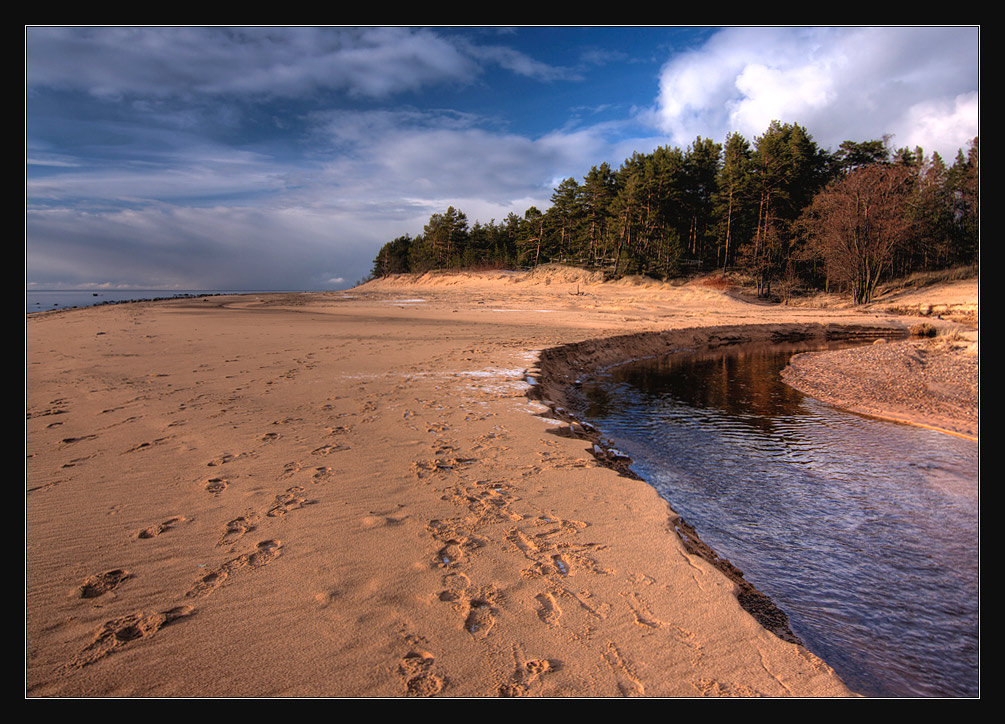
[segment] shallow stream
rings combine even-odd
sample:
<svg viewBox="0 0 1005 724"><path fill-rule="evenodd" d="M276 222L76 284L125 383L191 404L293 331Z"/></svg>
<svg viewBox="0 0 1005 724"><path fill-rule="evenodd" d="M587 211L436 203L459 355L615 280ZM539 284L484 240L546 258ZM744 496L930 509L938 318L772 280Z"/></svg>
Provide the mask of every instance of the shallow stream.
<svg viewBox="0 0 1005 724"><path fill-rule="evenodd" d="M740 568L748 579L789 615L791 628L807 647L830 664L853 690L871 696L979 696L979 449L976 443L929 430L854 415L809 398L783 383L779 374L795 351L824 348L818 343L736 347L623 365L582 388L590 405L585 417L634 461L633 469L656 488L714 550Z"/></svg>

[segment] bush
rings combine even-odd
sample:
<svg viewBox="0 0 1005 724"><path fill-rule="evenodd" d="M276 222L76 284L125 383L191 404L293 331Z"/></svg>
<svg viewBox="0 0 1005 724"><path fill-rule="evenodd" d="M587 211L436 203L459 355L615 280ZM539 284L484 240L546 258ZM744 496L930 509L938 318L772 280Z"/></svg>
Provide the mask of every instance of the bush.
<svg viewBox="0 0 1005 724"><path fill-rule="evenodd" d="M912 326L911 325L909 332L912 337L935 337L938 333L938 329L933 325L927 322L923 322Z"/></svg>
<svg viewBox="0 0 1005 724"><path fill-rule="evenodd" d="M721 273L717 273L705 277L697 281L699 285L710 288L723 291L729 290L736 286L734 282Z"/></svg>

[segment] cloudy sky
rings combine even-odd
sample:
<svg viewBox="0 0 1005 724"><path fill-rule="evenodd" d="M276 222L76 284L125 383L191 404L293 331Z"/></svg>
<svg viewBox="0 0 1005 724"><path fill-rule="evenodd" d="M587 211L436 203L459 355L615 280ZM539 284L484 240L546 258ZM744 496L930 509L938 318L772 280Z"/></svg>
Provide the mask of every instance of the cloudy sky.
<svg viewBox="0 0 1005 724"><path fill-rule="evenodd" d="M26 283L28 289L79 288L318 290L346 288L368 273L379 246L398 235L420 233L429 216L452 205L484 223L535 205L544 210L558 181L571 176L581 180L591 166L607 161L616 169L633 151L648 152L659 145L687 146L699 135L721 142L733 130L752 140L774 119L802 124L822 147L834 150L844 140L868 141L891 133L894 148L920 146L950 159L979 132L979 33L977 28L713 28L679 27L597 28L80 28L26 27L25 37Z"/></svg>

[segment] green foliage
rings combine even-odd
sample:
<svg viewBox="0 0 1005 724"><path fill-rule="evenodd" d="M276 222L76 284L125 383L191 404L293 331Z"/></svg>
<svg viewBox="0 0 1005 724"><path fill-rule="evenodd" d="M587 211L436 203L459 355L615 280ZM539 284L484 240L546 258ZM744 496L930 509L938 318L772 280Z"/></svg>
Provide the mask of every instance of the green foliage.
<svg viewBox="0 0 1005 724"><path fill-rule="evenodd" d="M755 193L752 150L748 141L738 133L727 135L723 158L712 199L714 231L716 242L716 266L724 270L734 261L738 247L746 244L753 235L756 220L753 203Z"/></svg>
<svg viewBox="0 0 1005 724"><path fill-rule="evenodd" d="M529 268L552 262L572 264L614 275L641 274L664 279L678 275L683 268L735 270L755 278L759 294L769 296L775 286L849 284L837 276L814 242L804 213L829 184L871 168L900 168L908 175L907 193L902 202L908 228L885 270L903 274L977 262L979 247L979 158L977 139L948 166L936 155L926 158L921 148L890 151L887 138L862 142L844 141L833 154L819 148L804 127L775 121L751 143L738 133L728 134L723 145L699 136L685 149L662 146L649 153L634 153L615 171L606 162L593 167L581 181L569 176L556 185L546 212L531 206L521 216L511 211L501 223L476 221L469 227L466 215L454 207L432 215L418 237L400 237L382 247L374 261L373 276L461 268Z"/></svg>
<svg viewBox="0 0 1005 724"><path fill-rule="evenodd" d="M410 254L412 240L407 234L393 240L382 247L374 261L371 277L382 277L394 274L406 273L411 271Z"/></svg>
<svg viewBox="0 0 1005 724"><path fill-rule="evenodd" d="M839 173L847 173L864 166L879 163L887 163L889 159L889 150L887 146L887 139L862 142L846 141L841 144L838 151L833 154L833 162L836 169Z"/></svg>

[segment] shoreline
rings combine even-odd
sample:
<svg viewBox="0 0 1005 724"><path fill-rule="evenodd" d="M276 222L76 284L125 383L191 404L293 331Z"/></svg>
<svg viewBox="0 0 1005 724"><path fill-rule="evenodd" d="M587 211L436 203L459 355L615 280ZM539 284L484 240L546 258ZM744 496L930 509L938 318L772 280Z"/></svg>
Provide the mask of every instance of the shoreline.
<svg viewBox="0 0 1005 724"><path fill-rule="evenodd" d="M979 391L978 354L974 343L915 338L893 342L881 340L872 346L826 353L807 353L796 355L782 374L783 380L797 390L824 402L861 415L933 430L975 442L979 442Z"/></svg>
<svg viewBox="0 0 1005 724"><path fill-rule="evenodd" d="M76 310L29 322L26 493L26 693L30 696L845 696L852 694L817 656L770 633L738 604L736 583L690 549L678 517L650 486L601 465L575 429L527 394L564 406L546 378L559 369L553 349L565 347L563 365L595 364L618 353L611 336L697 340L708 326L724 328L713 340L722 344L756 326L764 334L816 325L904 327L898 318L817 310L756 308L711 290L590 284L559 278L533 285L508 278L453 278L422 284L372 284L349 293L178 301ZM525 376L543 372L544 384L528 385Z"/></svg>
<svg viewBox="0 0 1005 724"><path fill-rule="evenodd" d="M550 408L554 417L568 424L562 433L591 442L593 456L603 465L626 477L649 483L632 470L633 461L629 456L612 448L594 427L581 418L585 403L576 392L585 379L592 378L615 366L629 362L687 353L702 348L711 349L755 342L773 343L819 339L832 340L881 339L906 333L892 326L810 325L793 325L789 327L747 325L742 327L699 328L586 340L543 351L537 367L529 372L538 374L538 381L527 394ZM790 629L787 615L776 603L745 579L743 572L705 543L695 529L675 510L674 530L689 553L703 558L737 585L736 597L741 606L768 631L789 643L804 644ZM561 400L561 406L551 398Z"/></svg>

